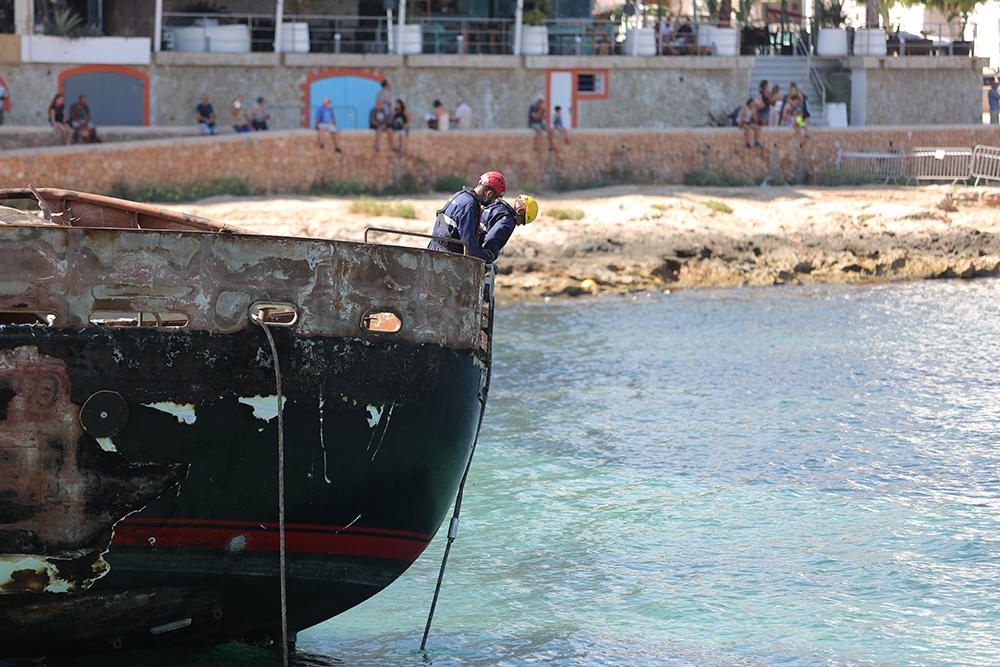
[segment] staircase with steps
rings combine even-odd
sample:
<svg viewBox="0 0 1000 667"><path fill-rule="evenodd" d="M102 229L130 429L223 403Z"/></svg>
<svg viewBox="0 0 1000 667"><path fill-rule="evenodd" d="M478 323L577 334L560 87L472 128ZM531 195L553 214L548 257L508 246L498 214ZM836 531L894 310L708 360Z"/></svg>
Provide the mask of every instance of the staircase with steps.
<svg viewBox="0 0 1000 667"><path fill-rule="evenodd" d="M804 56L757 56L751 72L751 83L749 95L754 97L757 93L760 81L767 80L770 88L777 83L781 88L781 96L787 94L791 83L795 82L807 97L810 115L810 124L817 126L826 125L826 115L821 96L815 88L809 76L809 60ZM814 60L814 67L818 64Z"/></svg>

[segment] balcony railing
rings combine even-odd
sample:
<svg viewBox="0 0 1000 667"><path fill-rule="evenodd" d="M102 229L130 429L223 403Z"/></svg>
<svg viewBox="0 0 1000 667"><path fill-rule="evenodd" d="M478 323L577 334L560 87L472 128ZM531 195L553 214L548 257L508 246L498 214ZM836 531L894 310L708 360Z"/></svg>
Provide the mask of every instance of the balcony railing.
<svg viewBox="0 0 1000 667"><path fill-rule="evenodd" d="M567 56L616 55L710 56L715 55L817 55L819 27L812 21L792 21L725 28L707 18L677 17L660 20L648 17L633 17L624 22L603 18L549 20L544 23L546 41L535 45L536 51L523 41L522 52L526 55L563 55ZM237 53L274 51L275 27L274 14L168 12L164 14L163 46L165 50L230 52ZM390 24L385 16L351 16L304 14L285 16L281 42L283 52L342 53L393 53L398 25ZM509 55L514 52L515 22L511 19L437 17L410 17L409 26L419 26L420 39L405 46L404 53ZM974 55L975 26L970 24L964 34L972 39L955 38L958 28L952 24L929 25L923 36L888 34L887 55Z"/></svg>
<svg viewBox="0 0 1000 667"><path fill-rule="evenodd" d="M496 19L416 17L411 21L421 26L422 40L422 52L429 54L475 54L508 55L513 53L513 43L514 23L513 19Z"/></svg>

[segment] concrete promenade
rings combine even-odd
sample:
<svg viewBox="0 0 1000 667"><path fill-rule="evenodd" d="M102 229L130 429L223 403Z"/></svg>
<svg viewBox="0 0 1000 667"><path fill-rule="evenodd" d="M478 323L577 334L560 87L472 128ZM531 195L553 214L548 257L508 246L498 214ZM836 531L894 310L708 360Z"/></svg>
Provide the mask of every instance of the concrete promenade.
<svg viewBox="0 0 1000 667"><path fill-rule="evenodd" d="M383 187L407 179L429 188L441 177L456 176L468 180L489 169L502 169L513 188L541 190L612 182L681 183L688 172L702 170L751 179L811 183L834 170L837 147L958 147L982 144L1000 146L1000 127L982 126L811 128L808 140L800 141L789 129L769 129L764 132L765 149L747 150L737 128L657 130L583 130L571 132L569 145L557 142L555 152L534 148L534 135L526 130L462 131L446 132L416 131L408 138L404 155L395 154L383 143L380 153L373 150L373 133L365 131L341 133L342 154L318 148L313 130L297 130L211 137L194 136L92 145L17 149L0 152L0 187L21 187L29 184L109 193L117 184L134 188L147 184L183 186L226 178L240 179L260 192L294 192L307 190L314 182L323 180Z"/></svg>

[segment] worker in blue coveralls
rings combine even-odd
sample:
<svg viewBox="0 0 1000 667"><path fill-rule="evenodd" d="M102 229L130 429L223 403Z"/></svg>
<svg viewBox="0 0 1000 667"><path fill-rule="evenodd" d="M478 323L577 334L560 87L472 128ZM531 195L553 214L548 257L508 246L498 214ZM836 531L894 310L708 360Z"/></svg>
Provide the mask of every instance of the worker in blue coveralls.
<svg viewBox="0 0 1000 667"><path fill-rule="evenodd" d="M487 262L495 262L507 242L511 236L516 226L529 224L534 221L538 214L539 208L536 200L529 195L520 194L510 203L500 199L495 203L484 210L480 222L480 234L484 257Z"/></svg>
<svg viewBox="0 0 1000 667"><path fill-rule="evenodd" d="M506 183L502 173L495 171L490 171L483 174L474 188L465 187L450 197L444 207L437 212L433 230L433 236L453 239L457 242L432 240L428 247L437 250L444 250L457 253L463 253L462 241L468 246L468 255L489 261L484 252L479 235L480 220L483 207L491 205L505 193Z"/></svg>

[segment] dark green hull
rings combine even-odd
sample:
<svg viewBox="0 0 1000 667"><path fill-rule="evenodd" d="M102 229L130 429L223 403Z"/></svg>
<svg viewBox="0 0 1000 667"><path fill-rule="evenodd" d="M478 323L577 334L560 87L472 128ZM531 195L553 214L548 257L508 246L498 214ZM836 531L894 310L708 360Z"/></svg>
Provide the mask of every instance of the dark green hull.
<svg viewBox="0 0 1000 667"><path fill-rule="evenodd" d="M85 432L76 443L83 477L118 476L120 488L155 487L159 495L107 529L114 532L103 558L108 570L84 591L68 595L35 591L0 596L0 620L5 655L22 655L160 643L262 638L281 634L278 577L277 431L275 383L262 330L184 336L142 330L71 332L7 327L0 339L0 350L34 346L43 357L68 360L72 403L78 406L97 391L114 391L126 399L129 414L125 426L103 444ZM341 613L389 585L421 554L446 515L468 458L479 414L482 363L473 356L433 346L340 339L302 339L282 329L275 334L284 383L286 523L289 630L297 631ZM11 551L11 536L0 533L0 554ZM181 396L195 409L163 406ZM95 487L87 502L104 503L103 489ZM93 376L91 363L113 369Z"/></svg>

